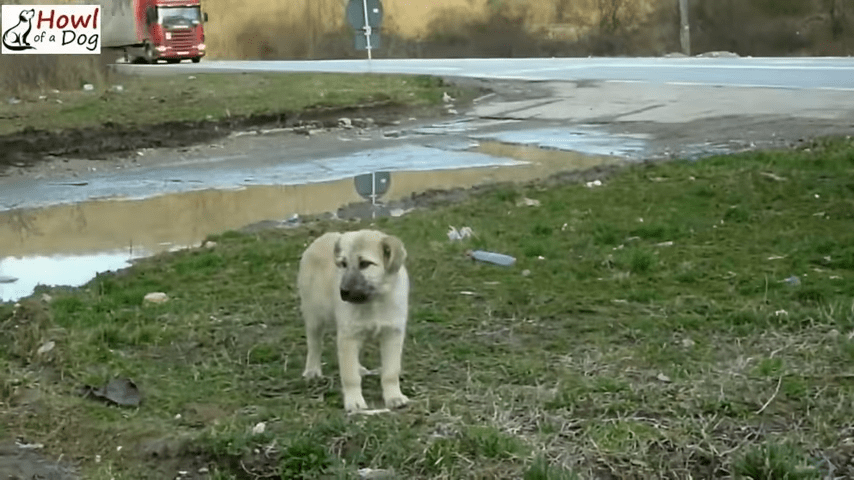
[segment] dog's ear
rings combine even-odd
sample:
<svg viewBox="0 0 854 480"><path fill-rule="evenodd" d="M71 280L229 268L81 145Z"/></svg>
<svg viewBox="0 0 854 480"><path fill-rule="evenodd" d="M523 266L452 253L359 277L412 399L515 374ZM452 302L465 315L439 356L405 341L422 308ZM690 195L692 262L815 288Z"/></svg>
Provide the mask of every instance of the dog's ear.
<svg viewBox="0 0 854 480"><path fill-rule="evenodd" d="M337 260L341 253L340 237L335 241L333 249L333 257L337 262Z"/></svg>
<svg viewBox="0 0 854 480"><path fill-rule="evenodd" d="M390 273L393 273L399 270L403 264L406 258L406 251L402 242L399 238L391 235L387 235L382 239L381 244L386 271Z"/></svg>

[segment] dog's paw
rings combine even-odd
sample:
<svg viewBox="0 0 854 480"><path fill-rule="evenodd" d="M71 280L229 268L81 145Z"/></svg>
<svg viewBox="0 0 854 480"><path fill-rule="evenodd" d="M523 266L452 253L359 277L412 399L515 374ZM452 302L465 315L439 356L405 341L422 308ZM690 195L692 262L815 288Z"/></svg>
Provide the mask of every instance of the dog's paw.
<svg viewBox="0 0 854 480"><path fill-rule="evenodd" d="M386 398L385 401L386 408L390 409L394 409L403 407L407 405L409 401L408 397L402 394L391 396Z"/></svg>
<svg viewBox="0 0 854 480"><path fill-rule="evenodd" d="M345 411L348 413L352 413L357 412L361 410L367 410L368 408L367 404L364 399L361 395L355 396L345 396L344 405Z"/></svg>
<svg viewBox="0 0 854 480"><path fill-rule="evenodd" d="M322 373L320 369L319 368L307 369L309 368L305 369L302 375L305 379L309 380L313 379L320 378L322 377Z"/></svg>

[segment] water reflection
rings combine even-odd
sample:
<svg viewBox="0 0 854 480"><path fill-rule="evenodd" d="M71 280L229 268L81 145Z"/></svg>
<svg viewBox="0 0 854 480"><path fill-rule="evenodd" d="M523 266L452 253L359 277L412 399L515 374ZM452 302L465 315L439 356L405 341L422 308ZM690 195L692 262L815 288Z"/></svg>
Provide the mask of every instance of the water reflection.
<svg viewBox="0 0 854 480"><path fill-rule="evenodd" d="M129 266L132 259L146 256L146 252L140 251L133 254L127 251L117 251L113 252L79 255L32 256L22 257L7 257L0 260L0 277L8 277L11 283L0 283L0 302L14 301L32 294L34 289L38 285L58 285L74 287L83 285L93 278L96 273L116 270Z"/></svg>

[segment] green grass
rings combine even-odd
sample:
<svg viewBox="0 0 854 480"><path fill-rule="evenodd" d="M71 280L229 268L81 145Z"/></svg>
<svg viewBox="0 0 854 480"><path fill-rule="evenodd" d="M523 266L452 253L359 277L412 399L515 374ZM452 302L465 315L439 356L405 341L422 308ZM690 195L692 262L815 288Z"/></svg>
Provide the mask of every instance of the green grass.
<svg viewBox="0 0 854 480"><path fill-rule="evenodd" d="M325 343L325 380L308 384L301 379L305 349L295 290L296 265L306 243L326 229L358 227L327 222L286 231L214 236L215 248L177 252L141 261L125 274L103 275L70 294L55 290L49 307L35 300L0 307L0 424L3 434L45 444L45 452L79 462L89 479L175 478L177 471L207 468L211 478L357 478L359 468L390 470L395 478L546 479L605 478L709 478L798 479L850 474L854 348L854 145L851 141L827 141L801 150L753 153L624 168L593 190L580 185L494 189L463 202L398 218L376 220L376 226L405 240L413 285L402 389L414 402L406 409L388 415L347 417L343 411L332 338ZM133 377L145 395L140 409L118 409L76 397L75 388L121 375ZM513 254L519 260L511 269L471 262L463 254L472 244L447 242L448 224L472 226L478 248ZM382 405L378 378L364 379L365 398L372 407ZM169 303L143 307L141 297L149 291L167 292ZM540 207L516 207L515 200L523 196L540 200ZM375 368L379 357L373 346L366 351L365 365ZM49 339L57 346L45 355L35 351Z"/></svg>
<svg viewBox="0 0 854 480"><path fill-rule="evenodd" d="M80 87L56 93L51 89L34 89L20 96L26 101L16 105L0 102L0 135L17 132L26 129L47 130L68 128L97 127L105 124L130 125L150 125L168 122L191 122L261 115L295 114L309 109L364 106L385 106L430 107L441 103L443 91L465 100L472 93L443 83L441 79L424 76L292 73L288 74L197 74L137 76L114 76L113 83L124 87L120 93L106 85L88 93Z"/></svg>

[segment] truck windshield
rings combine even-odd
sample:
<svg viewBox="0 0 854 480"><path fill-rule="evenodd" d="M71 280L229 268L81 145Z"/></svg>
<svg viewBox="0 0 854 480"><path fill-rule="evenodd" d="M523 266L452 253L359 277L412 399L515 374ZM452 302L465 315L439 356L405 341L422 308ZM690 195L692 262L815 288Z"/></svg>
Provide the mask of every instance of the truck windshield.
<svg viewBox="0 0 854 480"><path fill-rule="evenodd" d="M166 26L194 25L200 23L201 20L200 7L158 7L158 22Z"/></svg>

